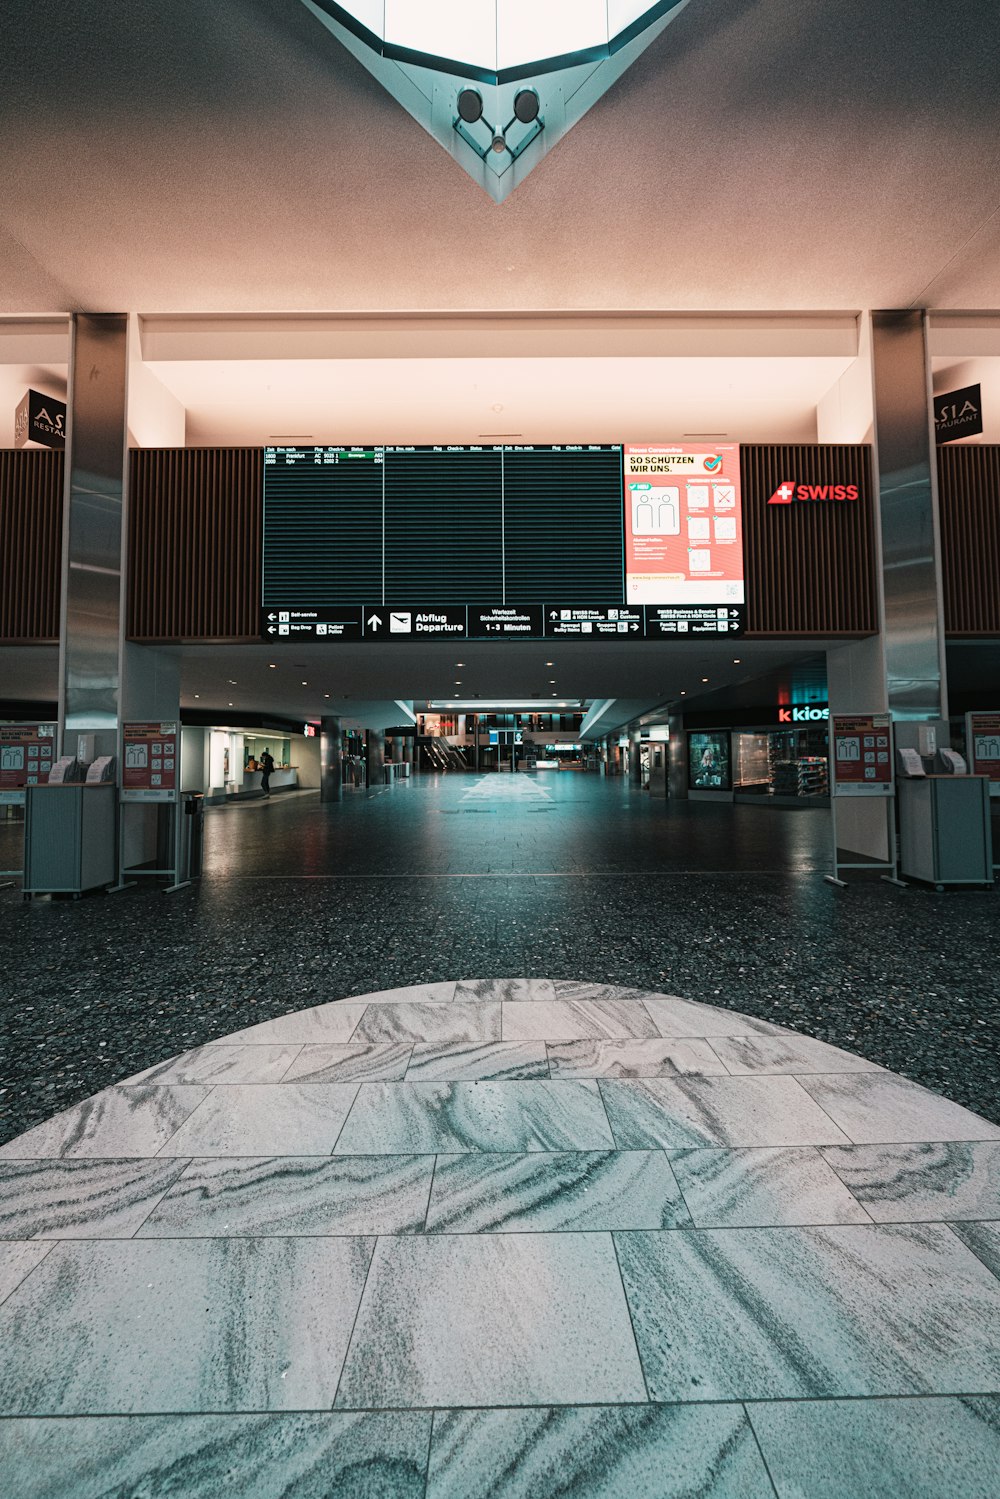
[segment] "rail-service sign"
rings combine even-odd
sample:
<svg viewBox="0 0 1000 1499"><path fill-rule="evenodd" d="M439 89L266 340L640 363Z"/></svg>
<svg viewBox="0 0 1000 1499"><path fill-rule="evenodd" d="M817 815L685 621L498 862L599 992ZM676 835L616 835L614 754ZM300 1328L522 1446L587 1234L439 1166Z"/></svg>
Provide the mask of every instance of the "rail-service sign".
<svg viewBox="0 0 1000 1499"><path fill-rule="evenodd" d="M630 605L662 606L646 613L659 621L657 632L661 637L690 632L687 611L702 609L713 614L713 634L742 628L745 596L739 444L725 444L711 448L681 445L625 446L624 453L625 552L626 598Z"/></svg>

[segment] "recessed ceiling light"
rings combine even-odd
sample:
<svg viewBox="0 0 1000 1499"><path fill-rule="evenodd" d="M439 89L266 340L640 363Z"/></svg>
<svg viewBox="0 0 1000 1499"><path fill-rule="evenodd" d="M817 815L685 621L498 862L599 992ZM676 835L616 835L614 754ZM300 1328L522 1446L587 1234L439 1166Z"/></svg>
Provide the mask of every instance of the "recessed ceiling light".
<svg viewBox="0 0 1000 1499"><path fill-rule="evenodd" d="M686 695L686 690L681 690L680 695Z"/></svg>
<svg viewBox="0 0 1000 1499"><path fill-rule="evenodd" d="M555 685L555 679L549 679L550 681L550 685Z"/></svg>
<svg viewBox="0 0 1000 1499"><path fill-rule="evenodd" d="M733 658L733 664L741 664L741 658Z"/></svg>
<svg viewBox="0 0 1000 1499"><path fill-rule="evenodd" d="M303 680L301 684L303 686L307 686L308 682L304 680Z"/></svg>
<svg viewBox="0 0 1000 1499"><path fill-rule="evenodd" d="M231 707L235 705L231 702L230 701L227 705Z"/></svg>
<svg viewBox="0 0 1000 1499"><path fill-rule="evenodd" d="M269 663L269 669L276 669L276 663Z"/></svg>
<svg viewBox="0 0 1000 1499"><path fill-rule="evenodd" d="M200 697L200 695L198 694L194 694L194 697L197 701Z"/></svg>
<svg viewBox="0 0 1000 1499"><path fill-rule="evenodd" d="M327 700L331 697L331 693L325 693L324 696Z"/></svg>
<svg viewBox="0 0 1000 1499"><path fill-rule="evenodd" d="M454 684L454 685L458 686L462 685L460 680L456 680Z"/></svg>
<svg viewBox="0 0 1000 1499"><path fill-rule="evenodd" d="M554 662L550 661L548 661L544 664L548 667L550 667L554 666Z"/></svg>
<svg viewBox="0 0 1000 1499"><path fill-rule="evenodd" d="M706 677L705 677L701 679L703 684L707 684L710 680Z"/></svg>
<svg viewBox="0 0 1000 1499"><path fill-rule="evenodd" d="M460 662L456 662L456 667L460 668L464 667L465 663L458 661Z"/></svg>

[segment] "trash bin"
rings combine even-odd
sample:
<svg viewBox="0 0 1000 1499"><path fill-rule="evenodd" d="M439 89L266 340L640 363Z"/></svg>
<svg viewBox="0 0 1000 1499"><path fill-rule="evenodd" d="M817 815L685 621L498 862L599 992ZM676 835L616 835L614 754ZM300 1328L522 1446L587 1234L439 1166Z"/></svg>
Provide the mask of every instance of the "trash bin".
<svg viewBox="0 0 1000 1499"><path fill-rule="evenodd" d="M202 872L204 824L204 794L200 792L181 792L184 822L183 824L182 853L184 868L177 873L180 880L200 877Z"/></svg>

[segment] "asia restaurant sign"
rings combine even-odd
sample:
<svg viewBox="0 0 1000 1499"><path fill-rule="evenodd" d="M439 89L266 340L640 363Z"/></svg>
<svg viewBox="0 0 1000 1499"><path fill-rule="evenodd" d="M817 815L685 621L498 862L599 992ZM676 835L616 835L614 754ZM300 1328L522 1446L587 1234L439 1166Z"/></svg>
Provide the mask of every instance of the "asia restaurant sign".
<svg viewBox="0 0 1000 1499"><path fill-rule="evenodd" d="M65 402L45 395L29 388L15 410L15 448L22 448L29 444L35 444L59 450L65 449L67 407Z"/></svg>
<svg viewBox="0 0 1000 1499"><path fill-rule="evenodd" d="M934 396L933 402L936 440L939 444L972 435L983 434L981 386L977 384Z"/></svg>

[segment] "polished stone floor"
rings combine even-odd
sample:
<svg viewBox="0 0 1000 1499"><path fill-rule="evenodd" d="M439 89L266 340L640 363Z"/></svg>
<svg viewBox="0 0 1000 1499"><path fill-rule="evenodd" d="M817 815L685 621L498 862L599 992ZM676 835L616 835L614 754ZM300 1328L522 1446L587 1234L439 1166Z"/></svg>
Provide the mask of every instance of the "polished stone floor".
<svg viewBox="0 0 1000 1499"><path fill-rule="evenodd" d="M23 903L15 880L0 889L0 997L0 1141L11 1137L119 1078L253 1024L346 994L452 979L456 973L545 975L666 991L766 1018L912 1078L1000 1124L1000 960L997 893L895 890L875 880L839 892L822 881L830 859L828 812L655 801L621 781L576 773L537 777L431 775L324 806L312 792L211 809L207 816L205 877L189 890L165 897L150 881L121 895ZM19 829L0 823L0 867L10 867L19 854Z"/></svg>
<svg viewBox="0 0 1000 1499"><path fill-rule="evenodd" d="M995 1499L1000 1468L1000 1127L858 1056L732 1008L638 987L527 977L433 982L286 1011L146 1068L12 1139L0 1155L0 1493L22 1499L216 1499L216 1495L417 1499Z"/></svg>

